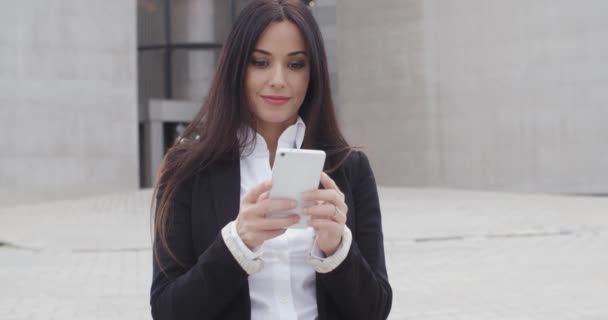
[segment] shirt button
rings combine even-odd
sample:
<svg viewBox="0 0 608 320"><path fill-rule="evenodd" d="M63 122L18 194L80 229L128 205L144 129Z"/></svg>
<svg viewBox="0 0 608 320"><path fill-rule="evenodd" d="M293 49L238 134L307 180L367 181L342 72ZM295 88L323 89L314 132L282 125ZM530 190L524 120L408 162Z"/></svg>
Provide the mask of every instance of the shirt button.
<svg viewBox="0 0 608 320"><path fill-rule="evenodd" d="M286 304L287 302L287 297L283 296L280 296L279 298L279 302L282 304Z"/></svg>

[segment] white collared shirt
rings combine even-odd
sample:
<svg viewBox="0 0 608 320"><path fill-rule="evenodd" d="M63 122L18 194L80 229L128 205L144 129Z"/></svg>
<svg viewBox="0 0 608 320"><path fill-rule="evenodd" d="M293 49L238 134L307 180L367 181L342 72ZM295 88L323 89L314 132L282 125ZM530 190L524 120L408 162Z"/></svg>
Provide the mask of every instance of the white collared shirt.
<svg viewBox="0 0 608 320"><path fill-rule="evenodd" d="M304 319L308 320L317 319L318 315L316 297L316 272L328 272L336 268L344 259L348 253L352 239L351 234L346 225L341 245L333 256L324 258L314 240L314 230L310 227L303 229L288 229L284 234L266 241L252 252L243 242L236 232L236 223L232 221L222 229L222 236L232 254L249 275L248 279L251 304L251 319ZM241 197L254 186L272 177L267 144L261 135L256 133L256 144L253 150L247 149L240 161L241 183ZM289 127L279 137L277 148L301 148L306 127L302 119L298 117L296 124Z"/></svg>

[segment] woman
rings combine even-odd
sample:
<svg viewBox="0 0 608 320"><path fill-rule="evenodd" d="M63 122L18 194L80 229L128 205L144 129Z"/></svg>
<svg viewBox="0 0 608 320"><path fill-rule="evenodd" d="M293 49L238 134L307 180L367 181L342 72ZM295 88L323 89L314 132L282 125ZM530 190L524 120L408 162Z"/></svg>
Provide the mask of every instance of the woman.
<svg viewBox="0 0 608 320"><path fill-rule="evenodd" d="M386 319L391 306L392 292L386 274L379 203L374 177L366 155L349 147L338 128L331 98L326 59L319 29L307 7L298 0L256 0L242 10L223 48L216 73L204 105L183 134L183 138L170 149L163 162L155 190L153 283L151 289L152 318L159 319ZM305 209L311 220L307 229L288 229L298 221L297 216L266 218L266 214L295 208L291 200L268 200L272 165L277 147L320 149L328 154L319 189L305 194L315 204Z"/></svg>

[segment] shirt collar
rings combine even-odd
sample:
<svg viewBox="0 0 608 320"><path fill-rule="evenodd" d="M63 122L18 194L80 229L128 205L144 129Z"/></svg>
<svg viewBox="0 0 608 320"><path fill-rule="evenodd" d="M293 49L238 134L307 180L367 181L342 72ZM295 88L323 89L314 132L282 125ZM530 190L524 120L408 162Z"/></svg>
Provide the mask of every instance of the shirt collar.
<svg viewBox="0 0 608 320"><path fill-rule="evenodd" d="M300 149L302 145L304 138L306 126L302 118L298 115L296 123L286 128L280 136L278 141L277 148L295 148ZM268 156L268 148L265 140L259 133L255 132L255 141L256 139L255 147L251 153L251 155L260 156ZM249 145L243 153L244 156L248 155L253 147L253 145ZM239 138L240 142L244 138L244 134L239 134ZM254 131L251 127L247 127L251 135Z"/></svg>

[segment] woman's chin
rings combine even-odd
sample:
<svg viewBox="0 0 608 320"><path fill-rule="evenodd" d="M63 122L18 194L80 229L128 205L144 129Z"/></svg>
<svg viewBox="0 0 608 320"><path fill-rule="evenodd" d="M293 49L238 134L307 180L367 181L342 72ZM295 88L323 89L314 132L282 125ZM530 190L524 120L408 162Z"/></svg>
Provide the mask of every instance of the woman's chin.
<svg viewBox="0 0 608 320"><path fill-rule="evenodd" d="M267 111L260 114L258 114L258 119L266 123L274 123L278 124L283 123L291 119L294 115L290 113L282 112L274 110L270 111Z"/></svg>

